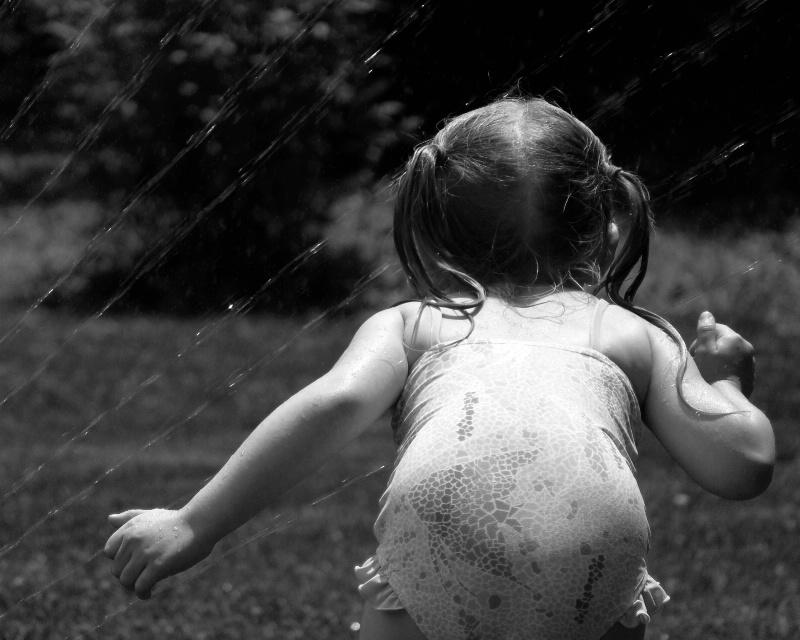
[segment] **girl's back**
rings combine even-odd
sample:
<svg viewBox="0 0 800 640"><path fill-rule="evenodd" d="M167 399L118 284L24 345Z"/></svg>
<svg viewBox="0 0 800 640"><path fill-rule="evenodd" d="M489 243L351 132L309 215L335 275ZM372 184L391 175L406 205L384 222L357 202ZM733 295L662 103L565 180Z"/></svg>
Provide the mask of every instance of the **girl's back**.
<svg viewBox="0 0 800 640"><path fill-rule="evenodd" d="M400 454L375 527L380 543L377 555L381 570L428 638L453 637L453 629L461 629L461 638L597 638L625 613L645 586L649 532L643 504L633 473L635 439L641 425L637 396L623 370L596 348L605 304L583 292L542 295L533 306L514 307L490 297L474 317L474 328L467 339L454 344L470 326L465 320L427 309L417 321L416 304L405 307L409 352L418 354L394 417Z"/></svg>

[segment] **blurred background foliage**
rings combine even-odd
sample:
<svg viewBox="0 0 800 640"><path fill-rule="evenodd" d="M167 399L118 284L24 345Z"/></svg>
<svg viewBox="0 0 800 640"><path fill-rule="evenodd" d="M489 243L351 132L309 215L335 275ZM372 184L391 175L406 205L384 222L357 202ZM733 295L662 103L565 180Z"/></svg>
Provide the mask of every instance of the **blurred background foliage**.
<svg viewBox="0 0 800 640"><path fill-rule="evenodd" d="M637 168L652 187L662 223L707 232L723 225L739 235L756 227L781 232L798 211L798 68L781 62L798 59L798 7L763 0L715 1L505 2L381 0L173 0L169 1L7 0L0 10L0 199L3 234L1 299L29 303L56 285L43 302L92 312L123 290L113 308L195 313L223 309L236 299L249 296L300 253L322 239L328 242L322 254L285 274L257 301L256 308L285 312L341 300L364 273L391 256L389 180L415 143L433 134L444 117L480 105L513 86L526 93L547 95L589 122L612 149L616 163ZM393 270L384 279L384 297L400 292L401 278Z"/></svg>

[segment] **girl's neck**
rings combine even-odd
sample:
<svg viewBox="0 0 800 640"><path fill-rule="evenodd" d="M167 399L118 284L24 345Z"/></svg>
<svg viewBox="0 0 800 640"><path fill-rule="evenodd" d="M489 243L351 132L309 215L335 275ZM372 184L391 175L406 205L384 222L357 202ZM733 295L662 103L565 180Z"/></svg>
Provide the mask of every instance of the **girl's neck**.
<svg viewBox="0 0 800 640"><path fill-rule="evenodd" d="M496 288L490 287L486 292L491 297L498 298L515 307L522 307L531 306L549 299L568 297L583 300L587 299L593 295L576 283L569 282L564 285L544 284L537 284L526 286L518 286L506 288Z"/></svg>

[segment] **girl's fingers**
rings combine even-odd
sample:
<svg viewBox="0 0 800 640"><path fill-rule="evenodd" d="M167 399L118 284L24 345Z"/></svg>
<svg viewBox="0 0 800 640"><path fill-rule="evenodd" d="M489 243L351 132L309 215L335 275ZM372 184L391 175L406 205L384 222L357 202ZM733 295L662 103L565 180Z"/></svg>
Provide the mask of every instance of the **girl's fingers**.
<svg viewBox="0 0 800 640"><path fill-rule="evenodd" d="M144 510L136 509L129 510L119 514L112 514L108 516L109 523L117 529L109 538L104 547L104 552L107 557L113 560L116 556L124 539L123 531L119 529L122 525L144 512Z"/></svg>
<svg viewBox="0 0 800 640"><path fill-rule="evenodd" d="M108 522L113 526L117 528L119 527L133 518L145 512L145 510L139 509L133 509L117 514L110 514L108 517Z"/></svg>
<svg viewBox="0 0 800 640"><path fill-rule="evenodd" d="M138 557L131 557L118 577L122 585L127 589L134 590L139 578L146 566L146 561L140 556Z"/></svg>
<svg viewBox="0 0 800 640"><path fill-rule="evenodd" d="M717 336L717 327L716 322L712 314L705 310L699 317L697 327L697 339L693 345L694 350L700 348L714 352L714 348Z"/></svg>
<svg viewBox="0 0 800 640"><path fill-rule="evenodd" d="M122 546L113 558L112 569L112 575L117 578L120 578L128 564L130 560L131 556L130 550L124 546Z"/></svg>
<svg viewBox="0 0 800 640"><path fill-rule="evenodd" d="M722 338L727 338L732 336L742 340L740 336L732 329L726 325L718 323L716 324L717 342Z"/></svg>
<svg viewBox="0 0 800 640"><path fill-rule="evenodd" d="M152 565L147 565L139 575L133 588L134 591L138 598L143 599L148 599L151 597L153 588L159 579L156 574L156 572Z"/></svg>
<svg viewBox="0 0 800 640"><path fill-rule="evenodd" d="M106 557L113 560L116 556L124 538L121 531L116 530L109 538L105 545L104 550Z"/></svg>

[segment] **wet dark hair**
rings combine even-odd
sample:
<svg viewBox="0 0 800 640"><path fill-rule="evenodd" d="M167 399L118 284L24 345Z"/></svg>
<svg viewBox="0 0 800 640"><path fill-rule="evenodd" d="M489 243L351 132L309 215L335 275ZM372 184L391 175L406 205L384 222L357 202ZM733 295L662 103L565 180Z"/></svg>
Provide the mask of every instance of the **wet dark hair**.
<svg viewBox="0 0 800 640"><path fill-rule="evenodd" d="M453 291L483 294L486 288L498 289L513 297L513 288L545 283L557 286L583 285L593 281L607 290L610 300L628 307L646 272L652 216L647 191L637 176L612 164L606 147L587 126L562 109L542 99L505 98L450 120L431 141L417 147L398 182L394 219L395 245L411 285L419 296L450 303ZM622 212L630 215L627 238L601 282L600 266L607 254L607 227ZM624 293L620 290L638 263L638 269Z"/></svg>
<svg viewBox="0 0 800 640"><path fill-rule="evenodd" d="M633 299L646 274L653 218L648 191L638 176L613 164L607 148L585 124L561 108L541 98L504 98L449 120L432 140L417 146L396 183L393 240L412 289L427 304L465 311L481 307L489 289L510 301L520 287L543 284L567 288L594 284L596 293L604 289L610 301L646 319L666 333L680 346L683 372L689 353L677 332L660 316L633 304ZM612 258L608 238L609 225L617 220L627 231L623 242Z"/></svg>

